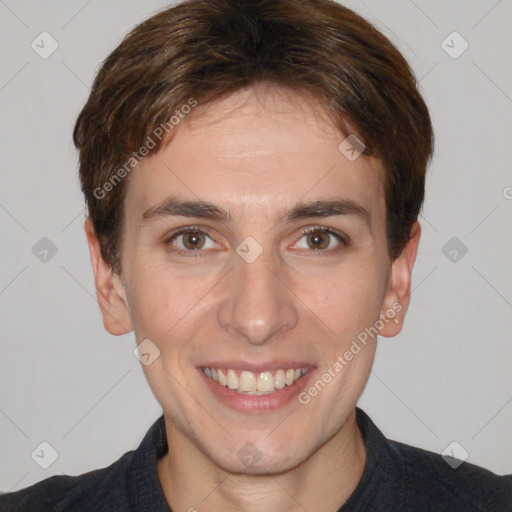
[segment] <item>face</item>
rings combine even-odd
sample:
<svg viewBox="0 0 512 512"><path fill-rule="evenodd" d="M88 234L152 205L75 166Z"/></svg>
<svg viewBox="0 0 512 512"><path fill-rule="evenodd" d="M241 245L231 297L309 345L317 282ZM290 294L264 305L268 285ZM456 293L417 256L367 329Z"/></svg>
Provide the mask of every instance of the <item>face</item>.
<svg viewBox="0 0 512 512"><path fill-rule="evenodd" d="M387 251L382 169L379 161L362 156L352 161L337 148L345 137L328 121L321 105L296 94L269 87L243 90L221 101L198 107L180 125L167 147L143 160L131 174L126 198L121 277L113 276L99 256L92 231L88 232L100 301L107 329L117 335L133 328L138 343L149 338L161 354L143 370L174 435L221 468L236 472L281 472L298 466L334 436L340 435L368 379L376 347L376 337L368 334L377 328L383 336L394 336L401 328L392 318L402 319L408 303L409 283L418 238L415 234L401 257L391 263Z"/></svg>

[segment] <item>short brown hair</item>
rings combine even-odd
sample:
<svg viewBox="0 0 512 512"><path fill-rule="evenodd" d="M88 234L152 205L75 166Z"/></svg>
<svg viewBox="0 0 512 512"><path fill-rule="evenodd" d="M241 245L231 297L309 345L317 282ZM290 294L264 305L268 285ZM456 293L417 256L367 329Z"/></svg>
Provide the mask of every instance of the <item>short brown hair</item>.
<svg viewBox="0 0 512 512"><path fill-rule="evenodd" d="M135 27L106 59L96 77L88 100L77 119L73 136L80 158L79 173L90 217L100 241L103 259L117 272L121 271L120 239L122 235L127 179L114 182L114 178L127 175L119 169L142 147L158 127L170 126L169 121L176 111L191 101L206 103L263 81L315 96L335 120L341 132L347 135L355 128L366 147L364 154L377 156L383 163L385 170L384 182L388 251L392 260L398 256L409 239L412 225L417 220L424 197L425 172L432 154L434 138L429 113L408 63L396 48L383 34L354 12L331 0L188 0L153 16ZM157 152L169 137L156 140L152 151ZM109 182L108 195L103 186Z"/></svg>

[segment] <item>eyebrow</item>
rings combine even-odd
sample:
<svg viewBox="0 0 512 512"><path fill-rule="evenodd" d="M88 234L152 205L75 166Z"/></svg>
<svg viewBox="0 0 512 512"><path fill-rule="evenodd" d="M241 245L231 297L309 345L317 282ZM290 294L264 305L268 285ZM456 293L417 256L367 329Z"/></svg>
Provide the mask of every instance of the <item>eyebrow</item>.
<svg viewBox="0 0 512 512"><path fill-rule="evenodd" d="M178 216L189 217L220 221L228 224L233 220L229 211L210 202L199 200L182 200L176 197L170 197L159 204L146 210L141 217L140 227L155 218ZM279 218L277 222L290 222L306 218L327 217L341 215L351 215L359 218L371 228L371 215L368 208L352 200L341 198L327 200L319 200L307 203L301 202L297 204L288 212Z"/></svg>

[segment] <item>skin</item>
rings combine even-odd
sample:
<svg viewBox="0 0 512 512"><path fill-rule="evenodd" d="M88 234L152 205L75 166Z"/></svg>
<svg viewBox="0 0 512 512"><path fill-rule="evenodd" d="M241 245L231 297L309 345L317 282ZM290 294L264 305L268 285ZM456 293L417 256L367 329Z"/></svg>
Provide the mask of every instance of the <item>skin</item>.
<svg viewBox="0 0 512 512"><path fill-rule="evenodd" d="M122 275L116 275L102 259L91 221L85 221L97 293L106 329L116 336L133 330L138 344L148 337L161 351L157 360L142 369L164 412L169 453L158 461L158 476L172 510L225 511L335 511L349 498L362 476L366 459L364 441L356 422L355 407L369 376L377 344L375 337L305 406L296 399L274 411L240 412L216 400L196 367L208 361L239 360L257 363L288 359L310 362L318 379L363 331L399 302L398 323L387 320L378 333L389 338L399 333L409 303L410 281L420 235L419 224L414 225L408 245L397 259L391 262L387 252L382 166L378 160L361 156L351 163L337 148L344 137L328 119L322 106L314 100L283 89L259 85L195 109L176 129L171 143L142 161L131 174L125 202L125 224L122 242ZM143 220L142 214L171 196L211 202L230 211L231 222L163 215ZM349 214L284 221L279 219L297 203L338 198L354 201L369 211L368 223L360 215ZM164 241L174 230L188 225L209 229L200 251L190 249L190 234ZM254 262L248 263L235 252L238 245L250 235L264 250ZM328 227L350 238L346 246L333 235L318 233L320 240L301 234L302 228ZM246 466L236 453L251 442L261 457L257 464ZM187 255L177 255L172 249L188 250Z"/></svg>

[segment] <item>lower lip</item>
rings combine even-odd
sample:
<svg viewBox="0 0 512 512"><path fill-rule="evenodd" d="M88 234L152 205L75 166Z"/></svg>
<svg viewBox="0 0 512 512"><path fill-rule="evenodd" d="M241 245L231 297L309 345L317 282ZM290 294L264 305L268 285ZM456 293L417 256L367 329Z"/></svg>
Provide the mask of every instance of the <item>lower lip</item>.
<svg viewBox="0 0 512 512"><path fill-rule="evenodd" d="M222 385L205 375L202 369L198 368L199 371L209 388L217 400L231 408L241 412L254 413L258 413L276 410L286 405L299 395L306 386L307 383L314 373L315 369L311 367L306 374L290 386L287 385L283 388L267 395L249 395L241 394L227 387Z"/></svg>

